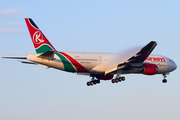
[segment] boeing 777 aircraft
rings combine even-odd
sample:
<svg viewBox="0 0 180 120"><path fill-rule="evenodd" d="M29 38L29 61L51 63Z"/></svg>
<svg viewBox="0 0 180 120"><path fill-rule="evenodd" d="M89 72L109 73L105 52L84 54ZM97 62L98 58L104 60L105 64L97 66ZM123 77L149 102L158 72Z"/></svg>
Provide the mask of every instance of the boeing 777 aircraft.
<svg viewBox="0 0 180 120"><path fill-rule="evenodd" d="M152 41L135 53L131 55L127 55L116 57L120 55L113 53L115 54L105 53L90 53L68 52L60 52L55 49L44 35L33 21L31 18L25 18L26 23L33 43L37 54L32 55L28 55L25 57L2 57L4 58L21 59L25 59L30 61L20 61L23 63L39 65L47 66L45 67L49 68L53 68L69 72L81 74L90 76L92 79L86 83L90 86L100 83L100 80L111 80L113 84L125 80L125 77L119 75L126 74L131 74L129 73L139 74L150 75L161 74L164 76L163 83L167 83L166 77L169 73L176 69L177 67L174 61L170 58L159 55L150 55L150 54L156 46L158 44L154 41ZM114 75L116 75L115 77L114 79Z"/></svg>

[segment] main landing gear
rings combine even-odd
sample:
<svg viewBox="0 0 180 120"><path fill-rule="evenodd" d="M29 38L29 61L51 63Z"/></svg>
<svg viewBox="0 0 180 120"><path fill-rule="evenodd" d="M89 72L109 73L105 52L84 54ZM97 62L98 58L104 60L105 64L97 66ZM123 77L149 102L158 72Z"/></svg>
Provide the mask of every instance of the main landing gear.
<svg viewBox="0 0 180 120"><path fill-rule="evenodd" d="M111 80L112 83L117 83L123 81L125 81L125 77L123 77L125 76L121 77L118 75L117 74L116 78Z"/></svg>
<svg viewBox="0 0 180 120"><path fill-rule="evenodd" d="M167 76L167 74L163 74L164 78L162 81L163 83L167 83L167 79L165 79Z"/></svg>
<svg viewBox="0 0 180 120"><path fill-rule="evenodd" d="M92 86L96 84L99 84L101 82L99 81L101 80L97 79L98 80L94 79L94 76L91 81L87 82L87 86Z"/></svg>

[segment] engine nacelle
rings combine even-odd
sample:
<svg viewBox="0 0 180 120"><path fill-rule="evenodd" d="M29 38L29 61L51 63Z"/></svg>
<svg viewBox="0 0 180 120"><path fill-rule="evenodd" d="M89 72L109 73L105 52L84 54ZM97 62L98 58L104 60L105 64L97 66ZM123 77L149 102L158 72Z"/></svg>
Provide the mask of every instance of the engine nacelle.
<svg viewBox="0 0 180 120"><path fill-rule="evenodd" d="M148 63L144 63L139 69L138 67L138 71L146 75L153 75L157 74L158 70L158 66L155 64Z"/></svg>
<svg viewBox="0 0 180 120"><path fill-rule="evenodd" d="M105 74L107 75L102 74L99 79L104 80L109 80L113 78L115 76L112 74Z"/></svg>

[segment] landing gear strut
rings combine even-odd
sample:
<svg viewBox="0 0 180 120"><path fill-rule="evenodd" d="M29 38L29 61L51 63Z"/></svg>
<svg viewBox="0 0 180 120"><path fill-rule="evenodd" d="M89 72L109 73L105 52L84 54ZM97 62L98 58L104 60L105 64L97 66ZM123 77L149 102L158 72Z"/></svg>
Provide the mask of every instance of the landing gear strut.
<svg viewBox="0 0 180 120"><path fill-rule="evenodd" d="M163 83L167 83L167 79L165 79L167 76L167 74L163 74L164 78L162 81Z"/></svg>
<svg viewBox="0 0 180 120"><path fill-rule="evenodd" d="M117 83L123 81L125 81L125 77L123 77L125 76L121 77L118 75L117 74L116 78L111 80L112 83Z"/></svg>
<svg viewBox="0 0 180 120"><path fill-rule="evenodd" d="M96 84L99 84L100 82L100 80L98 79L94 79L94 76L91 81L87 82L87 86L92 86Z"/></svg>

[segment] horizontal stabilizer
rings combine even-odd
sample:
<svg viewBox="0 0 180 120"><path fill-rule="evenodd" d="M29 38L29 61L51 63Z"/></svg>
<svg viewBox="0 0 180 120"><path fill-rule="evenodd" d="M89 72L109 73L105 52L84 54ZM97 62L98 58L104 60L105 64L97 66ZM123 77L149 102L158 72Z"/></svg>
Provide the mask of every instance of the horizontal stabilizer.
<svg viewBox="0 0 180 120"><path fill-rule="evenodd" d="M51 67L45 65L34 62L21 61L19 61L19 62L27 64L35 65L44 66L46 67L46 69Z"/></svg>
<svg viewBox="0 0 180 120"><path fill-rule="evenodd" d="M28 59L25 57L3 57L1 58L13 59Z"/></svg>
<svg viewBox="0 0 180 120"><path fill-rule="evenodd" d="M37 65L37 63L33 62L21 61L19 62L27 64L32 64Z"/></svg>

